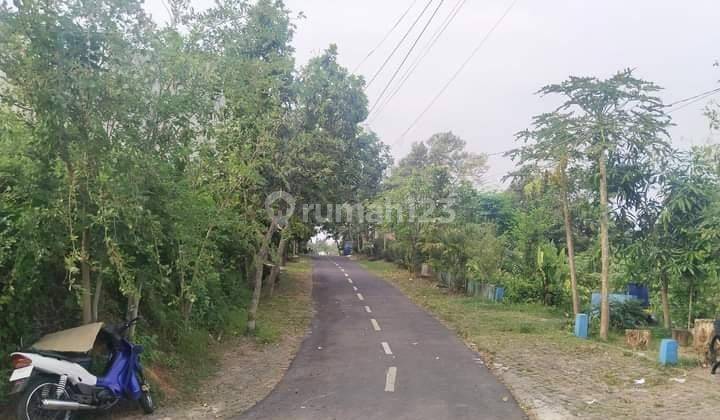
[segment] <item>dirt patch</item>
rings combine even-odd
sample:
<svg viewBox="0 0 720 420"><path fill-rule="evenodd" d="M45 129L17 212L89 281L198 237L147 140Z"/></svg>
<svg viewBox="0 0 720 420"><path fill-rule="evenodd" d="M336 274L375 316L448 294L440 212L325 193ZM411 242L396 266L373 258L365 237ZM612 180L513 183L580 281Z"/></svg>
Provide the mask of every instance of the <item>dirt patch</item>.
<svg viewBox="0 0 720 420"><path fill-rule="evenodd" d="M705 419L716 418L720 399L720 378L710 375L708 369L697 367L685 360L686 367L663 368L657 364L657 351L633 352L624 348L620 342L605 343L593 340L579 340L568 332L568 319L563 315L546 308L524 305L502 305L486 303L440 290L429 281L411 278L407 272L384 262L361 262L365 267L388 280L418 304L437 316L439 320L459 334L469 346L481 354L487 366L507 385L523 408L535 419L548 420L581 418L594 419L623 418L632 419L679 418Z"/></svg>
<svg viewBox="0 0 720 420"><path fill-rule="evenodd" d="M703 369L660 368L655 362L614 347L591 343L576 349L534 337L523 341L507 340L516 344L513 350L499 348L494 355L493 370L511 389L515 395L534 417L541 419L586 418L594 419L617 418L642 419L667 418L715 418L717 411L717 402L720 395L717 381Z"/></svg>
<svg viewBox="0 0 720 420"><path fill-rule="evenodd" d="M301 343L302 337L284 336L279 343L265 345L256 343L253 339L240 339L232 346L233 350L227 351L221 359L221 373L205 383L191 403L161 407L153 416L145 416L139 412L130 412L128 408L114 414L109 412L109 419L144 419L153 420L214 418L219 419L235 417L251 407L266 396L282 378Z"/></svg>

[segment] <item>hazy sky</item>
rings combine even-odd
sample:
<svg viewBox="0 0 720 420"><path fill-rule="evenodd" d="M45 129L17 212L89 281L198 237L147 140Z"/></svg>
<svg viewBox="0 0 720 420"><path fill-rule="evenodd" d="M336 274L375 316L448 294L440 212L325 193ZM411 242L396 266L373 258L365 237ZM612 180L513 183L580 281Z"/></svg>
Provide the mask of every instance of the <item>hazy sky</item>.
<svg viewBox="0 0 720 420"><path fill-rule="evenodd" d="M458 16L392 102L370 122L370 127L391 147L396 158L403 157L411 142L427 138L435 132L451 130L468 142L469 150L494 154L514 147L514 133L527 127L533 115L552 109L553 102L533 95L544 84L561 81L570 75L608 77L618 70L629 67L636 69L636 74L665 88L661 95L667 103L719 87L720 69L712 64L720 58L720 0L520 0L463 72L404 140L398 139L449 79L512 2L508 0L467 0ZM413 0L285 0L288 7L295 12L303 12L306 18L295 21L298 27L294 43L299 66L334 42L338 45L341 63L352 70L383 37ZM707 101L701 101L671 114L676 125L672 130L673 142L683 148L713 140L702 110ZM410 12L392 35L358 71L369 80L428 1L418 0ZM429 15L429 11L420 21L405 43L368 91L370 103L374 102ZM492 187L512 167L512 163L501 156L491 156L487 182ZM438 13L415 52L421 52L426 42L458 0L445 0ZM161 0L148 0L147 9L160 23L168 19ZM213 0L194 0L198 9L211 5ZM428 11L433 10L441 0L434 0Z"/></svg>

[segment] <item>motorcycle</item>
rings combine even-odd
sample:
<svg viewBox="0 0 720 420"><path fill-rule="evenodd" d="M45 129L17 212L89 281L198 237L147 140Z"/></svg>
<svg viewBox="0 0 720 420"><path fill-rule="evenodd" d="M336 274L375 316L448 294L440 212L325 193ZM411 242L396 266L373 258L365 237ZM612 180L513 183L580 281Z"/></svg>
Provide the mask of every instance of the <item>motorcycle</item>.
<svg viewBox="0 0 720 420"><path fill-rule="evenodd" d="M140 355L143 351L143 347L130 342L127 337L127 330L140 319L136 318L118 326L106 326L102 323L95 323L47 335L31 346L29 352L17 352L10 354L14 370L10 376L11 394L20 394L16 415L18 420L71 420L78 411L108 410L124 399L137 401L147 415L154 411L154 403L140 363ZM100 337L108 349L108 358L104 374L98 378L88 371L92 363L92 357L88 355Z"/></svg>

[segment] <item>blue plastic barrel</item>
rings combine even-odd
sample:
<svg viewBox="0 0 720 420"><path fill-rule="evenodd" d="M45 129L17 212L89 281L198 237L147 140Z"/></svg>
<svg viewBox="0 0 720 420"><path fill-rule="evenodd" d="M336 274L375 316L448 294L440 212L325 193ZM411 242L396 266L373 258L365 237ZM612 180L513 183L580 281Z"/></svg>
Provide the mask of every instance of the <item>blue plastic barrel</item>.
<svg viewBox="0 0 720 420"><path fill-rule="evenodd" d="M649 291L647 286L642 284L636 283L629 283L628 286L628 294L641 301L644 307L649 306Z"/></svg>
<svg viewBox="0 0 720 420"><path fill-rule="evenodd" d="M505 290L505 288L500 286L497 286L495 289L495 299L493 299L497 302L502 302L504 298Z"/></svg>

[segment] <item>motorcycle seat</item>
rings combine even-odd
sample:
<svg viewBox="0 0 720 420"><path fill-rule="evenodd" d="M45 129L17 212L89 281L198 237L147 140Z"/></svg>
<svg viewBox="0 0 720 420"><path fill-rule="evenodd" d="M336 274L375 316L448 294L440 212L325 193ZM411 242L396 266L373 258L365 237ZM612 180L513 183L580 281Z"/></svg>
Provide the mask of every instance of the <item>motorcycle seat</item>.
<svg viewBox="0 0 720 420"><path fill-rule="evenodd" d="M92 357L84 353L71 353L49 352L46 351L42 352L36 352L42 356L54 358L78 364L87 370L91 368L92 362Z"/></svg>

